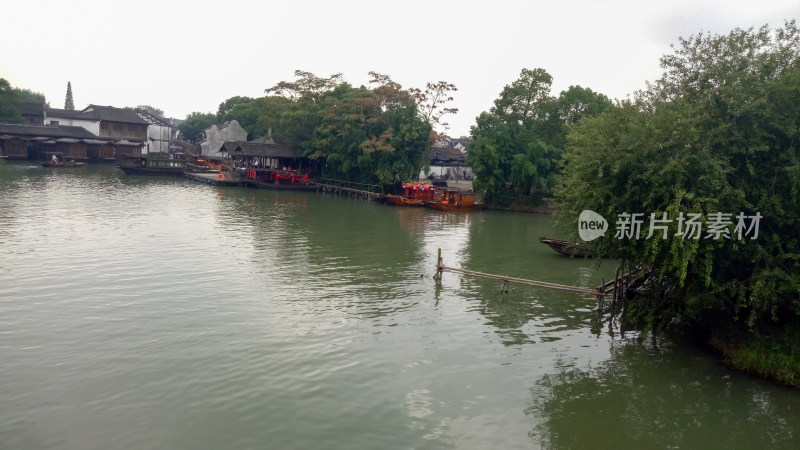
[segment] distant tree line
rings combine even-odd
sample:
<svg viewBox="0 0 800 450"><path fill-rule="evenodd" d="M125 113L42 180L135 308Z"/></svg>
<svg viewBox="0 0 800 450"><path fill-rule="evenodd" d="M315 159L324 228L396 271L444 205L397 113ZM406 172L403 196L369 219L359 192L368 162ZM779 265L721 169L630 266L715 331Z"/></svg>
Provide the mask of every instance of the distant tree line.
<svg viewBox="0 0 800 450"><path fill-rule="evenodd" d="M20 108L21 102L30 102L47 103L43 94L26 89L12 87L6 79L0 78L0 122L6 122L17 123L24 122Z"/></svg>
<svg viewBox="0 0 800 450"><path fill-rule="evenodd" d="M355 182L395 186L417 177L421 169L428 165L430 149L436 137L434 126L445 127L444 117L458 110L446 107L457 87L446 82L428 83L424 89L404 89L387 75L371 72L369 86L355 87L344 81L340 73L322 78L310 72L296 71L294 81L283 81L265 90L266 96L259 98L236 96L222 102L216 113L191 113L179 127L182 135L190 139L197 139L202 131L214 124L236 119L248 133L248 139L266 135L271 127L273 138L293 146L321 167L327 176Z"/></svg>

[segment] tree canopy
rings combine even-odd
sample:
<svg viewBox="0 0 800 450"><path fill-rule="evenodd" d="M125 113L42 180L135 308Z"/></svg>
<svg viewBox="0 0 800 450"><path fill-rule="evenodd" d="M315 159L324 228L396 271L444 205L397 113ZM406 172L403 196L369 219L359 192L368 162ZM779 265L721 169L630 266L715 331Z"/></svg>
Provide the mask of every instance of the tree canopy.
<svg viewBox="0 0 800 450"><path fill-rule="evenodd" d="M592 243L601 252L652 270L656 277L647 287L649 294L638 296L624 313L626 322L645 329L661 329L672 323L714 320L745 324L752 330L761 330L800 319L800 111L800 34L794 20L777 29L735 30L726 35L701 33L682 40L672 53L661 58L664 75L630 101L625 101L596 117L582 120L569 132L564 171L564 189L559 193L562 220L574 220L582 210L594 210L617 225L617 236L610 232ZM619 236L619 228L626 229L621 214L643 213L642 237ZM701 217L701 235L689 234L686 219L693 213ZM644 238L653 224L658 224L655 236Z"/></svg>
<svg viewBox="0 0 800 450"><path fill-rule="evenodd" d="M186 120L179 124L178 128L181 134L186 140L195 141L199 138L201 132L213 125L218 123L216 114L210 113L193 112L186 116Z"/></svg>
<svg viewBox="0 0 800 450"><path fill-rule="evenodd" d="M49 104L46 100L44 94L27 89L17 88L11 88L15 91L20 102L32 102Z"/></svg>
<svg viewBox="0 0 800 450"><path fill-rule="evenodd" d="M304 155L322 164L326 175L355 182L395 186L414 178L426 164L430 141L431 125L421 118L416 101L410 91L404 90L387 75L371 72L373 87L354 87L342 80L341 74L334 74L327 78L319 77L309 72L295 71L297 80L290 82L283 81L265 91L275 95L263 98L263 124L275 127L279 135L300 149Z"/></svg>
<svg viewBox="0 0 800 450"><path fill-rule="evenodd" d="M164 116L164 112L162 109L154 107L150 105L139 105L132 109L142 110L147 112L157 117L159 117L163 118Z"/></svg>
<svg viewBox="0 0 800 450"><path fill-rule="evenodd" d="M74 110L75 108L73 98L72 90L71 86L71 82L68 81L67 89L66 93L64 110Z"/></svg>
<svg viewBox="0 0 800 450"><path fill-rule="evenodd" d="M230 98L229 98L221 103L218 108L217 115L220 117L222 117L229 113L237 106L241 104L246 104L252 102L254 99L250 97L242 96L235 96Z"/></svg>
<svg viewBox="0 0 800 450"><path fill-rule="evenodd" d="M20 101L18 96L7 80L0 78L0 122L22 122L23 118L20 112Z"/></svg>
<svg viewBox="0 0 800 450"><path fill-rule="evenodd" d="M21 114L21 102L28 102L45 103L45 98L43 94L26 89L12 87L6 79L0 78L0 122L10 122L15 123L25 121Z"/></svg>
<svg viewBox="0 0 800 450"><path fill-rule="evenodd" d="M522 69L518 79L505 87L491 109L480 114L471 130L471 140L467 161L476 175L474 185L476 189L483 191L486 200L495 202L502 201L498 194L503 191L516 195L539 195L550 194L560 183L560 159L564 147L567 128L583 117L598 114L610 106L612 102L605 96L579 86L572 86L556 98L550 95L552 77L543 69Z"/></svg>

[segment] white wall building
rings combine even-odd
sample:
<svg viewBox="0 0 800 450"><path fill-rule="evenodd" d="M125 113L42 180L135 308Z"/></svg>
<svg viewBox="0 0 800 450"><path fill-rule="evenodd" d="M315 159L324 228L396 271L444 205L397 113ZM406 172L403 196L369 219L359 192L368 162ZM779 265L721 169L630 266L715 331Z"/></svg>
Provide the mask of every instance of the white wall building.
<svg viewBox="0 0 800 450"><path fill-rule="evenodd" d="M52 108L48 108L45 113L44 125L79 126L100 137L100 120L94 117L89 117L81 111L77 110L68 110Z"/></svg>
<svg viewBox="0 0 800 450"><path fill-rule="evenodd" d="M218 151L226 141L246 141L248 132L235 120L231 120L220 125L214 125L208 128L204 131L205 139L199 143L202 150L202 155L213 157L222 158L224 154Z"/></svg>
<svg viewBox="0 0 800 450"><path fill-rule="evenodd" d="M148 153L169 153L169 144L172 137L172 128L166 119L161 118L143 110L136 110L137 115L148 122L147 137L147 141L143 152Z"/></svg>

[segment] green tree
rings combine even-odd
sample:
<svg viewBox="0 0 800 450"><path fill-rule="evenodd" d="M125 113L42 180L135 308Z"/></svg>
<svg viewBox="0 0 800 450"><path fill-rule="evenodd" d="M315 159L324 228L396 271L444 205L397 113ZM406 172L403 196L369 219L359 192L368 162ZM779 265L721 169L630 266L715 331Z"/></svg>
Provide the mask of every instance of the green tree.
<svg viewBox="0 0 800 450"><path fill-rule="evenodd" d="M648 284L647 295L639 295L627 308L623 319L635 327L658 330L675 323L743 324L757 333L799 321L800 317L800 153L800 33L793 20L780 29L735 30L725 36L702 33L680 41L674 52L661 58L664 75L632 101L626 101L596 117L582 120L570 132L565 160L563 191L559 194L562 218L572 220L583 209L591 209L610 219L621 213L652 213L660 219L666 213L671 221L665 237L661 231L652 239L616 239L612 232L592 243L600 251L652 270L657 276ZM679 214L701 213L706 219L700 240L679 235ZM738 213L761 217L757 239L735 237ZM730 214L729 239L708 238L708 221L714 213Z"/></svg>
<svg viewBox="0 0 800 450"><path fill-rule="evenodd" d="M7 80L0 78L0 122L10 122L14 123L19 122L24 122L20 112L20 102L17 94Z"/></svg>
<svg viewBox="0 0 800 450"><path fill-rule="evenodd" d="M193 112L187 116L185 121L178 125L178 128L182 136L186 139L192 141L198 140L202 131L217 123L217 115L212 113L207 113Z"/></svg>
<svg viewBox="0 0 800 450"><path fill-rule="evenodd" d="M20 102L32 102L49 104L46 100L45 96L41 93L37 92L27 89L16 88L12 88L16 94Z"/></svg>
<svg viewBox="0 0 800 450"><path fill-rule="evenodd" d="M282 97L271 96L254 99L246 97L233 97L227 100L220 105L219 111L227 111L223 114L218 114L218 122L224 122L236 119L248 133L248 141L268 134L270 128L275 128L274 137L286 139L285 133L280 133L279 129L282 115L286 110L288 100Z"/></svg>
<svg viewBox="0 0 800 450"><path fill-rule="evenodd" d="M217 113L218 117L222 120L225 115L229 113L237 106L242 104L246 104L254 101L254 99L250 97L242 96L234 96L224 101L219 105Z"/></svg>
<svg viewBox="0 0 800 450"><path fill-rule="evenodd" d="M287 141L301 150L303 154L324 166L326 175L352 181L393 187L415 177L426 162L431 126L421 119L414 97L386 75L371 72L373 88L361 87L356 88L342 81L339 74L324 79L307 72L296 71L297 81L280 83L266 91L277 95L264 98L266 112L262 116L264 125L274 126Z"/></svg>
<svg viewBox="0 0 800 450"><path fill-rule="evenodd" d="M480 114L471 130L471 141L467 161L476 176L473 184L477 190L483 191L485 200L503 205L519 195L538 197L551 194L560 182L560 161L569 127L584 117L600 113L612 104L607 97L580 86L572 86L555 98L550 93L552 78L544 69L522 69L518 79L505 87L491 109Z"/></svg>
<svg viewBox="0 0 800 450"><path fill-rule="evenodd" d="M66 94L64 110L74 110L75 108L74 104L72 91L71 86L71 82L68 81L67 89Z"/></svg>
<svg viewBox="0 0 800 450"><path fill-rule="evenodd" d="M297 80L289 82L285 81L281 81L271 88L266 89L266 93L285 97L291 100L309 100L315 102L319 101L324 94L331 91L340 85L344 83L342 77L341 73L334 74L327 78L318 77L312 73L299 70L295 70L294 74Z"/></svg>
<svg viewBox="0 0 800 450"><path fill-rule="evenodd" d="M134 108L131 109L145 111L157 117L163 118L164 116L164 111L161 109L154 107L150 105L139 105Z"/></svg>
<svg viewBox="0 0 800 450"><path fill-rule="evenodd" d="M458 90L454 84L444 81L440 81L436 83L428 82L424 90L417 88L412 88L408 90L409 94L413 97L417 104L420 117L433 128L440 126L445 130L449 128L449 124L443 121L444 116L450 114L456 114L459 109L444 106L455 99L450 94ZM431 138L435 141L436 135Z"/></svg>

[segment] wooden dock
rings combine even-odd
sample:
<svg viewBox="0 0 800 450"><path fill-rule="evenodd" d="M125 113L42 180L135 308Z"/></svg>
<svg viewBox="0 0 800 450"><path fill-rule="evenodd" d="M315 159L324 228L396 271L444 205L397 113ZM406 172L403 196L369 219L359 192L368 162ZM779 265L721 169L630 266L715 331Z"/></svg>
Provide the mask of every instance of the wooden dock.
<svg viewBox="0 0 800 450"><path fill-rule="evenodd" d="M201 182L217 186L240 186L244 185L244 181L237 175L213 172L207 173L189 172L185 172L185 177L192 180Z"/></svg>

